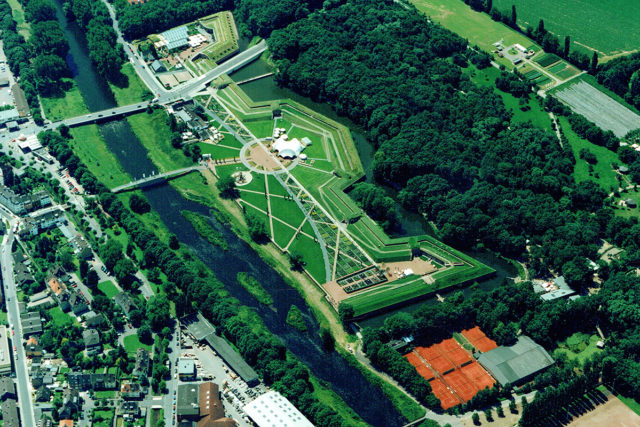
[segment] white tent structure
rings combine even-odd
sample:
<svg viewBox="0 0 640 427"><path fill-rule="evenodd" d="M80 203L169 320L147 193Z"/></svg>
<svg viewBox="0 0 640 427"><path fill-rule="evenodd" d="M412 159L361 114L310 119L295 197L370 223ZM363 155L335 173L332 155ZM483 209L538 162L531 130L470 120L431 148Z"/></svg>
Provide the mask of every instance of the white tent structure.
<svg viewBox="0 0 640 427"><path fill-rule="evenodd" d="M294 158L300 155L304 148L303 144L296 138L289 140L287 135L283 134L277 139L273 145L273 149L278 152L278 155L283 158L290 159Z"/></svg>

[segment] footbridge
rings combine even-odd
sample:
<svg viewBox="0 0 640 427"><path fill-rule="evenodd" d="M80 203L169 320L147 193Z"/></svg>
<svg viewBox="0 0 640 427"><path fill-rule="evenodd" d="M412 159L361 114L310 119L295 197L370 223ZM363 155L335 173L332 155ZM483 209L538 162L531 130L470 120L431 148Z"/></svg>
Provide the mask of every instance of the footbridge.
<svg viewBox="0 0 640 427"><path fill-rule="evenodd" d="M196 171L205 170L207 166L201 165L180 169L158 174L154 173L150 175L123 185L111 189L111 192L117 193L134 189L148 187L164 183L166 180L180 176Z"/></svg>

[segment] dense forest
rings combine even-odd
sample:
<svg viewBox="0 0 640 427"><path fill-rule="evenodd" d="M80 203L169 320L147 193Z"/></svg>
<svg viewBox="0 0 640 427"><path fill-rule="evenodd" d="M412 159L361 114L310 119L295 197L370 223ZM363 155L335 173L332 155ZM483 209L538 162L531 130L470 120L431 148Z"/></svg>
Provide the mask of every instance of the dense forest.
<svg viewBox="0 0 640 427"><path fill-rule="evenodd" d="M599 66L596 76L598 82L625 99L629 103L640 109L640 53L635 53L628 56L622 56L611 60Z"/></svg>

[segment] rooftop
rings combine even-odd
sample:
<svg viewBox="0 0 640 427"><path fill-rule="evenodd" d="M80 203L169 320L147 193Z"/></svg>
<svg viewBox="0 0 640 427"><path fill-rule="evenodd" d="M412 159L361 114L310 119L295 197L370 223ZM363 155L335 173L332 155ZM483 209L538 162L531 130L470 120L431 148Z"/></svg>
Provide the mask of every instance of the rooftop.
<svg viewBox="0 0 640 427"><path fill-rule="evenodd" d="M167 44L167 49L171 50L177 48L179 48L188 44L188 30L186 26L181 26L166 31L160 34L166 40Z"/></svg>
<svg viewBox="0 0 640 427"><path fill-rule="evenodd" d="M503 386L508 383L516 383L552 365L554 361L544 348L526 336L520 336L516 344L509 346L501 346L482 354L477 361L489 371L494 378Z"/></svg>
<svg viewBox="0 0 640 427"><path fill-rule="evenodd" d="M248 404L243 408L247 414L255 423L259 427L273 426L286 427L313 427L313 424L287 399L276 391L269 391Z"/></svg>
<svg viewBox="0 0 640 427"><path fill-rule="evenodd" d="M181 358L178 362L178 373L181 375L193 375L195 372L195 361L192 359L185 358Z"/></svg>
<svg viewBox="0 0 640 427"><path fill-rule="evenodd" d="M207 342L223 359L243 380L251 386L258 381L258 377L256 373L244 360L241 355L232 348L225 340L214 333L212 333L205 338Z"/></svg>

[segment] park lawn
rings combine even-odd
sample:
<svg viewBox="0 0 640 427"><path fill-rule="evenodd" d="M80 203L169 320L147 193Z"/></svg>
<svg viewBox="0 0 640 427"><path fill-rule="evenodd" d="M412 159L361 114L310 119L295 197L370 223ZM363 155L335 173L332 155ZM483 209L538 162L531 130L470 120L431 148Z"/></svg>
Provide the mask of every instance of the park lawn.
<svg viewBox="0 0 640 427"><path fill-rule="evenodd" d="M183 168L193 166L193 161L171 145L171 139L172 133L167 122L168 117L166 112L162 109L155 109L151 115L145 112L129 116L127 120L136 136L148 152L148 156L151 160L161 172L165 172Z"/></svg>
<svg viewBox="0 0 640 427"><path fill-rule="evenodd" d="M25 21L25 15L22 6L18 0L6 0L12 10L12 14L13 18L16 23L18 33L22 35L27 41L31 34L31 28L30 24Z"/></svg>
<svg viewBox="0 0 640 427"><path fill-rule="evenodd" d="M326 279L324 260L322 254L319 244L315 242L310 238L304 235L298 234L289 248L289 253L300 253L303 259L306 264L304 268L318 283L324 283Z"/></svg>
<svg viewBox="0 0 640 427"><path fill-rule="evenodd" d="M71 79L64 78L63 81L71 84L71 88L64 92L63 96L53 97L41 97L41 100L46 118L52 121L56 121L90 113L75 82Z"/></svg>
<svg viewBox="0 0 640 427"><path fill-rule="evenodd" d="M284 249L295 234L296 230L274 219L273 222L273 227L274 239L277 245Z"/></svg>
<svg viewBox="0 0 640 427"><path fill-rule="evenodd" d="M602 0L586 3L580 0L542 0L534 2L526 0L495 0L492 5L503 12L510 12L512 5L516 6L518 25L525 27L529 25L536 27L540 19L544 19L545 29L558 35L562 44L565 35L570 35L572 42L572 50L578 48L590 54L591 52L581 47L598 50L600 55L610 55L618 52L636 50L640 44L640 34L637 30L637 25L640 20L640 3L621 0Z"/></svg>
<svg viewBox="0 0 640 427"><path fill-rule="evenodd" d="M52 319L57 326L67 326L73 322L71 317L67 314L63 312L59 306L56 306L48 309L49 314L51 315Z"/></svg>
<svg viewBox="0 0 640 427"><path fill-rule="evenodd" d="M128 354L134 354L138 348L143 348L147 350L147 351L151 351L151 345L144 344L139 341L137 334L126 336L123 340L124 347Z"/></svg>
<svg viewBox="0 0 640 427"><path fill-rule="evenodd" d="M292 226L297 228L303 220L305 216L303 212L295 202L291 200L286 200L280 197L270 198L271 210L272 215L279 218Z"/></svg>
<svg viewBox="0 0 640 427"><path fill-rule="evenodd" d="M108 148L105 141L102 136L97 125L93 124L79 127L71 128L70 133L73 137L70 143L74 152L87 166L92 173L105 185L112 188L131 181L130 177L124 170L113 153Z"/></svg>
<svg viewBox="0 0 640 427"><path fill-rule="evenodd" d="M239 193L242 200L266 212L268 207L266 198L265 194L256 193L245 191L240 191ZM271 198L272 206L272 210L274 209L273 205L273 201L276 198Z"/></svg>
<svg viewBox="0 0 640 427"><path fill-rule="evenodd" d="M110 299L112 298L119 293L119 290L111 280L108 280L101 282L98 284L98 288Z"/></svg>
<svg viewBox="0 0 640 427"><path fill-rule="evenodd" d="M272 137L274 124L273 120L248 120L243 122L243 123L247 128L256 138Z"/></svg>
<svg viewBox="0 0 640 427"><path fill-rule="evenodd" d="M580 182L590 180L599 184L605 191L609 192L618 188L617 174L611 165L613 163L622 164L616 153L602 146L596 145L585 139L577 135L572 129L566 117L562 116L558 116L558 121L573 151L576 162L573 175L576 182ZM593 172L589 172L589 165L585 160L580 158L579 154L581 149L586 149L594 154L597 159L597 163L592 166Z"/></svg>
<svg viewBox="0 0 640 427"><path fill-rule="evenodd" d="M211 154L211 158L215 160L226 159L239 158L240 154L240 149L230 148L226 147L212 144L204 143L196 143L201 149L201 154Z"/></svg>
<svg viewBox="0 0 640 427"><path fill-rule="evenodd" d="M490 16L485 13L477 12L460 0L411 0L410 2L420 11L446 28L468 40L471 45L477 45L486 52L490 52L494 49L493 44L502 40L505 47L517 43L527 48L535 44L532 40L503 24L492 20ZM510 67L514 66L506 58L496 58L496 61Z"/></svg>
<svg viewBox="0 0 640 427"><path fill-rule="evenodd" d="M127 83L126 87L120 87L110 82L109 85L119 106L130 105L138 102L151 100L153 96L144 83L139 77L135 71L131 63L127 62L121 69L121 73L127 77Z"/></svg>
<svg viewBox="0 0 640 427"><path fill-rule="evenodd" d="M101 391L95 391L94 393L94 397L98 399L113 398L115 397L115 390L105 390Z"/></svg>
<svg viewBox="0 0 640 427"><path fill-rule="evenodd" d="M92 425L96 427L111 427L113 419L115 415L115 410L111 409L109 410L94 410L94 414L93 416L94 420ZM102 419L102 421L95 421L98 419Z"/></svg>
<svg viewBox="0 0 640 427"><path fill-rule="evenodd" d="M585 361L595 354L596 354L602 351L601 349L597 348L596 344L600 339L598 335L594 334L588 338L588 344L585 340L581 346L585 348L579 351L573 351L569 348L567 343L573 336L569 338L563 342L558 344L560 347L555 350L554 353L560 353L564 354L571 360L578 360L584 366Z"/></svg>
<svg viewBox="0 0 640 427"><path fill-rule="evenodd" d="M240 149L243 147L243 143L241 142L234 136L223 129L221 132L223 136L223 137L218 143L219 145L237 148ZM213 121L214 124L217 124L217 122Z"/></svg>

